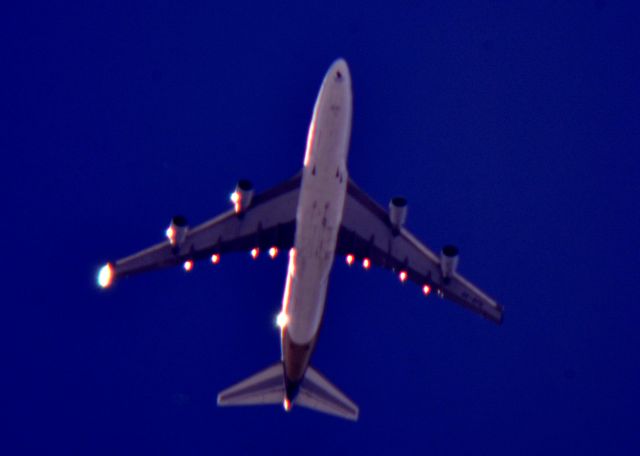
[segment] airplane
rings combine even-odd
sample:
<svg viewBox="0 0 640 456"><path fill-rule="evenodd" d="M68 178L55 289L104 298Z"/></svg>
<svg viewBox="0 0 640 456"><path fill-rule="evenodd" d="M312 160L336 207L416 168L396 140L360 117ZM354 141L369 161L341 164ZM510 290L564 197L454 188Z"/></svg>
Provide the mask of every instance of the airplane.
<svg viewBox="0 0 640 456"><path fill-rule="evenodd" d="M445 246L437 256L404 227L407 215L407 198L395 197L390 200L388 211L373 200L350 179L347 168L352 116L352 93L350 72L345 59L338 59L329 67L316 100L308 133L302 171L292 178L262 193L255 194L251 181L239 180L231 197L233 209L190 229L184 216L174 216L166 233L166 240L140 252L103 266L98 275L98 284L106 288L117 279L165 267L181 265L189 272L196 261L207 260L218 264L222 255L235 252L250 252L254 258L263 250L273 258L281 251L288 251L289 258L281 310L276 322L280 328L281 360L219 393L217 400L219 406L281 404L288 412L294 404L354 421L360 416L358 406L310 365L323 315L329 277L336 255L344 256L349 266L358 261L367 269L374 265L396 272L401 282L411 281L418 284L424 294L436 293L498 324L502 323L504 308L457 272L458 249L451 245Z"/></svg>

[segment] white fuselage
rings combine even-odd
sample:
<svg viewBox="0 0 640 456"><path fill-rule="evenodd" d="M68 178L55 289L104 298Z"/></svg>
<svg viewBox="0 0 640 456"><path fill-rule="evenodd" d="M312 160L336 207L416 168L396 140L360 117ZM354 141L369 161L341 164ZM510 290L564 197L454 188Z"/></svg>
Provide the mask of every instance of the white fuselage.
<svg viewBox="0 0 640 456"><path fill-rule="evenodd" d="M352 111L352 98L350 74L345 60L338 60L331 67L325 77L315 104L306 147L302 180L296 219L295 247L290 254L289 267L283 301L283 314L286 318L282 337L284 363L288 362L285 347L285 334L295 346L310 345L315 339L322 319L329 276L334 258L336 244L342 217L348 178L346 163L350 138ZM304 369L308 363L308 357L302 363Z"/></svg>

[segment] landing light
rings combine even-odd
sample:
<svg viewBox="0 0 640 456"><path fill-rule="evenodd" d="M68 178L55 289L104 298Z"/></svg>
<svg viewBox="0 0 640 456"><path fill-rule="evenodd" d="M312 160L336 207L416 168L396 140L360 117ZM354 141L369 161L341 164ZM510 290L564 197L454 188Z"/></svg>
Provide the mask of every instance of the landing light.
<svg viewBox="0 0 640 456"><path fill-rule="evenodd" d="M230 196L230 200L233 204L234 206L234 210L236 213L240 212L241 206L240 207L241 198L240 194L236 191L234 191Z"/></svg>
<svg viewBox="0 0 640 456"><path fill-rule="evenodd" d="M362 265L364 269L369 269L371 265L371 263L369 259L364 257Z"/></svg>
<svg viewBox="0 0 640 456"><path fill-rule="evenodd" d="M431 290L430 286L426 284L425 284L422 289L424 295L426 296L430 294Z"/></svg>
<svg viewBox="0 0 640 456"><path fill-rule="evenodd" d="M277 247L271 247L268 252L270 257L273 259L277 256L278 252L278 251Z"/></svg>
<svg viewBox="0 0 640 456"><path fill-rule="evenodd" d="M286 412L289 412L291 409L291 403L288 398L285 398L283 402L283 407Z"/></svg>
<svg viewBox="0 0 640 456"><path fill-rule="evenodd" d="M175 239L176 234L174 229L173 226L171 226L167 228L165 232L166 237L167 237L172 245L176 244L175 243L176 237Z"/></svg>
<svg viewBox="0 0 640 456"><path fill-rule="evenodd" d="M346 262L350 267L353 264L354 260L354 256L352 254L348 254L346 257Z"/></svg>
<svg viewBox="0 0 640 456"><path fill-rule="evenodd" d="M102 267L99 271L97 279L98 285L102 288L107 288L112 284L113 280L113 269L112 264L108 263Z"/></svg>
<svg viewBox="0 0 640 456"><path fill-rule="evenodd" d="M194 265L193 261L192 260L188 260L184 262L183 265L184 270L188 272L192 270Z"/></svg>
<svg viewBox="0 0 640 456"><path fill-rule="evenodd" d="M220 255L216 254L212 254L211 259L211 263L214 264L218 264L220 260Z"/></svg>
<svg viewBox="0 0 640 456"><path fill-rule="evenodd" d="M399 274L399 278L401 282L405 282L406 281L408 276L406 271L401 271Z"/></svg>
<svg viewBox="0 0 640 456"><path fill-rule="evenodd" d="M289 318L287 314L283 311L282 311L277 315L276 320L276 325L282 329L286 326L289 320Z"/></svg>
<svg viewBox="0 0 640 456"><path fill-rule="evenodd" d="M258 257L259 253L259 248L253 248L250 252L252 258L255 259Z"/></svg>

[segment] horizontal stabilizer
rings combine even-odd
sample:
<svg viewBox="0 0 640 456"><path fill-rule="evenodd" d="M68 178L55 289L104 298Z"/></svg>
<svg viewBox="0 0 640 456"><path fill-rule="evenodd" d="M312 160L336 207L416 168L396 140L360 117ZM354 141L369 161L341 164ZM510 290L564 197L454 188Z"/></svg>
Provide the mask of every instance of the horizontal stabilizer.
<svg viewBox="0 0 640 456"><path fill-rule="evenodd" d="M273 365L234 385L226 389L218 394L217 402L218 406L235 406L250 405L273 404L281 404L283 400L285 392L283 370L282 362L278 362Z"/></svg>
<svg viewBox="0 0 640 456"><path fill-rule="evenodd" d="M218 406L241 406L275 404L282 404L285 397L285 390L283 366L281 361L236 384L219 393L217 400ZM351 420L357 420L359 412L358 406L313 368L309 366L302 382L298 393L294 400L294 404L320 412Z"/></svg>
<svg viewBox="0 0 640 456"><path fill-rule="evenodd" d="M298 395L295 401L295 404L311 409L343 418L355 421L358 419L359 411L358 406L339 390L317 371L309 365Z"/></svg>

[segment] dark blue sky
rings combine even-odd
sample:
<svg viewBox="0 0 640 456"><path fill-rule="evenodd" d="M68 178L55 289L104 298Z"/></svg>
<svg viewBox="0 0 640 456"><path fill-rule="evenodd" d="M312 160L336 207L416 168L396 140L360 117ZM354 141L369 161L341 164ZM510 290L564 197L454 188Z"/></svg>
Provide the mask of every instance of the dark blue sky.
<svg viewBox="0 0 640 456"><path fill-rule="evenodd" d="M639 454L640 365L639 307L640 229L640 36L635 2L597 0L514 2L405 2L404 7L353 2L279 3L191 2L182 7L158 1L119 5L104 1L88 5L26 4L7 8L0 17L2 67L0 148L3 156L4 251L2 341L2 454L286 454L304 450L309 454L381 453L440 454ZM297 408L290 415L277 408L216 409L216 392L277 360L280 353L274 318L280 308L286 259L251 261L248 255L224 257L220 266L196 265L195 271L167 270L121 282L105 293L94 285L98 265L160 241L171 216L183 212L195 225L228 208L228 196L238 178L251 178L259 191L293 175L300 167L313 103L326 68L340 55L349 61L353 79L354 117L349 167L352 178L382 204L397 193L409 196L408 227L435 251L449 241L461 247L460 271L506 306L505 323L501 328L448 302L422 297L418 289L381 270L348 269L339 258L331 278L325 321L313 364L361 406L357 425Z"/></svg>

